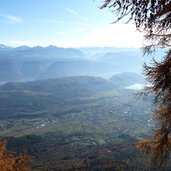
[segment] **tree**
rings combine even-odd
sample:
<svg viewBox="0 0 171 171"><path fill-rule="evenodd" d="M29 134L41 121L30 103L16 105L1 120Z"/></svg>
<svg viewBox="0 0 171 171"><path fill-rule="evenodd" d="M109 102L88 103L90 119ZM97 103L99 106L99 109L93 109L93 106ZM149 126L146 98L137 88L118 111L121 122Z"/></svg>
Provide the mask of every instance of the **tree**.
<svg viewBox="0 0 171 171"><path fill-rule="evenodd" d="M17 155L12 151L6 149L6 142L2 141L0 143L0 170L3 171L29 171L29 167L28 169L27 165L32 159L33 158L25 153Z"/></svg>
<svg viewBox="0 0 171 171"><path fill-rule="evenodd" d="M148 93L152 93L155 97L154 100L154 104L156 104L157 108L154 112L157 127L155 131L151 140L146 140L142 141L137 145L143 150L151 152L151 157L153 164L158 165L161 171L165 167L166 163L171 151L171 138L169 135L171 132L171 50L170 46L171 38L171 28L170 30L171 22L171 0L105 0L104 4L100 8L102 9L107 7L111 8L118 18L117 18L116 22L124 18L128 18L128 22L133 21L135 25L138 30L144 33L144 36L149 43L144 47L144 53L150 53L154 51L158 48L167 48L167 51L161 62L156 62L154 58L150 66L144 65L145 74L147 78L151 83L151 86L147 90Z"/></svg>

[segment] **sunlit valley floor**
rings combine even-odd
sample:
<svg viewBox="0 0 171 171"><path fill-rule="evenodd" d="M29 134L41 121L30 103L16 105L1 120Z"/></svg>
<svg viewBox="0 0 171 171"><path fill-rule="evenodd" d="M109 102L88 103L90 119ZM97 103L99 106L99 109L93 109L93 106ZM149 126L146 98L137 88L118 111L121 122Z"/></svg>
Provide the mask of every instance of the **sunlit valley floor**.
<svg viewBox="0 0 171 171"><path fill-rule="evenodd" d="M155 126L152 116L152 111L155 107L151 105L152 96L145 97L141 98L137 95L147 83L144 79L141 73L143 60L140 51L136 49L96 48L69 49L59 48L52 46L44 48L40 47L29 48L24 46L23 47L13 48L4 46L0 48L0 61L1 71L0 80L2 84L0 88L0 133L1 139L7 140L9 149L12 149L19 153L23 151L27 151L31 155L35 157L31 164L32 170L44 171L49 170L108 170L150 170L149 161L148 157L144 158L136 147L137 142L142 139L150 137Z"/></svg>

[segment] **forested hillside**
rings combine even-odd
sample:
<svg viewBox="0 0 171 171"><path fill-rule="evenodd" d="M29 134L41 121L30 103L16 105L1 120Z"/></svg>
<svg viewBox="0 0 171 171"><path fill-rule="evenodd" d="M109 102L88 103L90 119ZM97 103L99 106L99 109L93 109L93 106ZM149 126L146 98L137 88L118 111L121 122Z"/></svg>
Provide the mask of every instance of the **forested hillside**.
<svg viewBox="0 0 171 171"><path fill-rule="evenodd" d="M124 88L128 85L136 83L137 80L141 80L141 76L137 79L138 75L125 73L117 75L114 81L114 76L110 79L106 80L98 77L83 76L34 81L21 83L15 82L10 82L5 84L0 87L0 116L1 120L0 129L1 139L6 139L8 142L8 148L16 151L19 153L26 150L30 155L35 156L32 165L33 169L41 170L49 168L53 170L59 170L65 167L69 169L95 170L96 169L116 169L121 168L131 170L134 168L142 170L148 166L141 160L141 156L135 146L138 140L150 136L151 130L154 126L151 116L150 98L145 99L141 99L134 97L137 91ZM121 85L121 80L125 79L125 87ZM132 79L131 83L129 80L130 76Z"/></svg>

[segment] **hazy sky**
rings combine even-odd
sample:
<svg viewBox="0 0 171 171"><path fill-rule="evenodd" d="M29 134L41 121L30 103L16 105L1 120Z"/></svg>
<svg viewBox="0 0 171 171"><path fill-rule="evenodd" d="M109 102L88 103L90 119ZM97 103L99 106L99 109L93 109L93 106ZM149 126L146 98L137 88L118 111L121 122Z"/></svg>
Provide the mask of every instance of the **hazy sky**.
<svg viewBox="0 0 171 171"><path fill-rule="evenodd" d="M34 0L0 0L0 43L3 44L14 46L26 45L33 46L39 45L44 46L52 45L68 47L96 46L129 47L142 47L142 37L140 33L136 32L136 27L132 24L127 24L127 25L122 22L115 24L110 24L115 20L114 15L109 9L101 10L98 7L102 0Z"/></svg>

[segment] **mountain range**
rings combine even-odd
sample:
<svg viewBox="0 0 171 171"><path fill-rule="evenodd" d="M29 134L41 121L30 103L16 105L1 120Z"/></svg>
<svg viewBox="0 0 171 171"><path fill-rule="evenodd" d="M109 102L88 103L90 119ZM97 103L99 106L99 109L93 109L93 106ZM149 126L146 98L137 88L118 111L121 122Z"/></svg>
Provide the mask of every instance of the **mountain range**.
<svg viewBox="0 0 171 171"><path fill-rule="evenodd" d="M76 48L78 49L70 48L62 48L54 46L42 47L38 46L34 47L23 46L14 48L0 44L0 82L17 81L22 81L37 80L63 77L84 75L91 76L98 76L108 78L115 74L122 72L130 72L141 73L143 60L141 56L141 52L137 49L122 49L122 51L117 48Z"/></svg>

